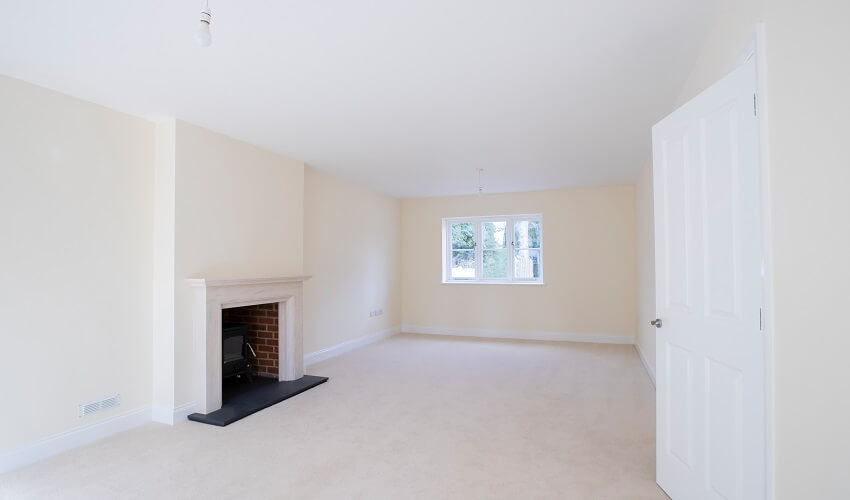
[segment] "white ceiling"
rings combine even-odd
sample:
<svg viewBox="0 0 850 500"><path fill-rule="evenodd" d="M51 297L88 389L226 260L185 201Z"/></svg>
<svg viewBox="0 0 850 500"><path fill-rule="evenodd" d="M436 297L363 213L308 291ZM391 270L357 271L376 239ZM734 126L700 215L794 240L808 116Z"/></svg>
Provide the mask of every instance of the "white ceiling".
<svg viewBox="0 0 850 500"><path fill-rule="evenodd" d="M650 154L650 126L669 111L716 13L716 0L211 0L213 45L204 50L193 43L201 2L193 0L0 0L0 72L104 105L151 118L173 116L303 160L317 168L399 197L476 193L476 168L482 168L485 193L631 182Z"/></svg>

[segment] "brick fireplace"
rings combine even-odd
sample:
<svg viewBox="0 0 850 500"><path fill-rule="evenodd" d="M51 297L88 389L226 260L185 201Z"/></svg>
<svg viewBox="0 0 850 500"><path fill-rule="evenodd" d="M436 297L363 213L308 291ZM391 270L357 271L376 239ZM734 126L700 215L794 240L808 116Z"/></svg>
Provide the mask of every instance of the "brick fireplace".
<svg viewBox="0 0 850 500"><path fill-rule="evenodd" d="M248 342L256 353L256 358L251 357L250 361L253 375L277 378L279 373L278 361L279 349L279 307L277 302L222 309L222 323L236 323L248 325Z"/></svg>

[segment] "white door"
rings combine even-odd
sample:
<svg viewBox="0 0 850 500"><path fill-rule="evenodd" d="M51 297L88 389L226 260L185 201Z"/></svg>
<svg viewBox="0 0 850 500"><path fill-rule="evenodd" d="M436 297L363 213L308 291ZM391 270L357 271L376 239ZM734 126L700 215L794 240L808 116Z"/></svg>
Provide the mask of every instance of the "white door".
<svg viewBox="0 0 850 500"><path fill-rule="evenodd" d="M762 273L758 131L755 105L756 85L754 60L750 60L653 127L653 144L657 310L661 324L657 331L656 365L657 375L657 482L674 500L715 499L761 500L765 495L764 341L761 331Z"/></svg>

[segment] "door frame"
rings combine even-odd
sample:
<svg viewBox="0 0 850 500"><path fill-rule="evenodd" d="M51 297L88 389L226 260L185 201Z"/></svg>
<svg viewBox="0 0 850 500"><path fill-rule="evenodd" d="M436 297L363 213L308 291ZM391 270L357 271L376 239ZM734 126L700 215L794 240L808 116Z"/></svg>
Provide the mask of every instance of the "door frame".
<svg viewBox="0 0 850 500"><path fill-rule="evenodd" d="M775 500L775 378L774 355L774 332L775 316L774 289L773 226L769 134L769 99L767 83L766 31L764 22L755 24L754 29L745 41L737 56L724 74L727 74L754 57L756 70L756 100L758 136L758 163L760 183L761 236L762 244L762 334L764 341L765 451L765 499Z"/></svg>
<svg viewBox="0 0 850 500"><path fill-rule="evenodd" d="M772 203L771 195L769 134L768 119L767 64L765 27L764 23L757 23L729 70L730 71L751 59L755 59L756 75L756 100L758 136L758 156L761 199L762 278L762 333L764 341L764 353L765 439L765 497L769 500L775 499L774 485L775 471L774 451L775 447L774 355L774 287Z"/></svg>

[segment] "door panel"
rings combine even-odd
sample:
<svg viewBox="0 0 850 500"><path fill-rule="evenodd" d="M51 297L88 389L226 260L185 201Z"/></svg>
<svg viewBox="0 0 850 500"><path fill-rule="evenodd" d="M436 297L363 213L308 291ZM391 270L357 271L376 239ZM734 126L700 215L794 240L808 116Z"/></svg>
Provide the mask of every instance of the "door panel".
<svg viewBox="0 0 850 500"><path fill-rule="evenodd" d="M738 182L737 121L738 109L733 103L716 111L701 121L701 151L706 152L700 168L703 179L703 199L705 259L705 294L707 314L739 318L741 309L740 282L740 245L738 234L740 227L737 215L740 211Z"/></svg>
<svg viewBox="0 0 850 500"><path fill-rule="evenodd" d="M665 235L666 264L665 268L666 292L665 303L669 307L676 307L686 310L690 307L689 295L688 242L688 222L685 210L666 210L666 226L668 230ZM669 207L680 207L689 205L689 187L687 181L686 157L687 147L686 138L665 142L663 153L664 161L661 166L664 185L664 204Z"/></svg>
<svg viewBox="0 0 850 500"><path fill-rule="evenodd" d="M708 387L707 416L707 434L708 454L707 469L709 486L722 498L731 500L741 498L742 480L742 428L742 419L741 383L743 376L741 371L709 358L706 365L706 383Z"/></svg>
<svg viewBox="0 0 850 500"><path fill-rule="evenodd" d="M667 442L669 446L666 451L680 462L685 467L692 468L693 464L692 453L693 448L692 421L693 411L692 402L693 371L690 351L668 344L666 361L669 368L670 377L664 388L668 393L667 417L669 422Z"/></svg>
<svg viewBox="0 0 850 500"><path fill-rule="evenodd" d="M755 67L749 61L652 128L655 199L657 316L664 324L657 331L657 482L674 499L763 499L765 494L764 349L760 325L762 264L757 120L752 109L755 92Z"/></svg>

